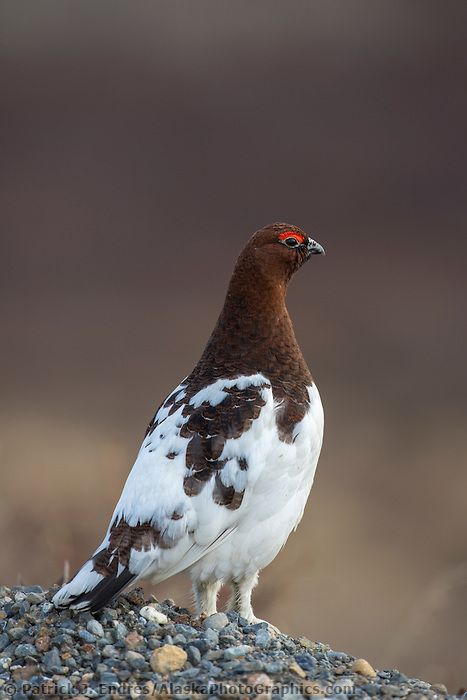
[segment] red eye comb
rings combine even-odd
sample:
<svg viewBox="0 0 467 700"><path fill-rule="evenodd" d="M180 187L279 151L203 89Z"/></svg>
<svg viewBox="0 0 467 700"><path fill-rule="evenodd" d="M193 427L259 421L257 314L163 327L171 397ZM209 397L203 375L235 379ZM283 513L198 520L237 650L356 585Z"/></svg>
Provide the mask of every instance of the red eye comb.
<svg viewBox="0 0 467 700"><path fill-rule="evenodd" d="M301 245L305 240L305 236L302 234L292 231L285 231L279 235L279 240L284 240L288 238L293 238L299 242Z"/></svg>

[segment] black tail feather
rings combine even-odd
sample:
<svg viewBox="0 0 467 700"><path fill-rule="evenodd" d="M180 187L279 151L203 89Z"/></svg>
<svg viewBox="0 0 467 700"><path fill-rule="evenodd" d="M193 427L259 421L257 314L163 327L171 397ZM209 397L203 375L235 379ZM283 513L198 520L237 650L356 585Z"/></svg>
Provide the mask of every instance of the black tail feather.
<svg viewBox="0 0 467 700"><path fill-rule="evenodd" d="M109 604L136 578L136 575L131 573L127 568L121 574L117 575L113 574L100 581L94 588L79 595L68 604L74 607L79 604L86 602L87 604L79 609L81 610L96 613Z"/></svg>

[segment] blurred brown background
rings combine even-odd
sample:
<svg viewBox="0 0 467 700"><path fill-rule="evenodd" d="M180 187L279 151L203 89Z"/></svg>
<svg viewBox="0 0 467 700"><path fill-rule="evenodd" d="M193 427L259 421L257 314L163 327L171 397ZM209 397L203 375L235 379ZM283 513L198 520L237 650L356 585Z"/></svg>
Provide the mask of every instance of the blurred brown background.
<svg viewBox="0 0 467 700"><path fill-rule="evenodd" d="M282 219L302 226L327 248L326 259L312 260L294 281L288 300L299 340L321 390L327 418L325 444L312 497L300 529L264 576L255 597L257 612L288 632L319 639L373 662L451 686L467 685L466 436L466 310L467 4L462 1L424 2L304 0L241 2L2 3L0 20L1 112L1 304L0 495L1 583L52 583L60 575L65 557L76 568L100 540L149 418L161 399L193 367L214 324L236 255L251 232L268 222ZM189 580L182 576L159 587L156 594L189 604Z"/></svg>

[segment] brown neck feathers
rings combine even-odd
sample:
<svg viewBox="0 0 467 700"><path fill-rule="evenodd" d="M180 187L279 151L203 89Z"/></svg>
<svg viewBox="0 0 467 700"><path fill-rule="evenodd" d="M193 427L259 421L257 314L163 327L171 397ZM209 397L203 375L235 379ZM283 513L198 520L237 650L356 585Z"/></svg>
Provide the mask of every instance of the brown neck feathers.
<svg viewBox="0 0 467 700"><path fill-rule="evenodd" d="M291 321L285 305L286 289L291 273L273 258L255 256L255 252L247 248L239 258L230 283L223 309L203 354L192 375L192 379L210 376L213 382L216 378L261 373L267 377L279 394L284 382L303 385L311 383L311 377L296 340Z"/></svg>

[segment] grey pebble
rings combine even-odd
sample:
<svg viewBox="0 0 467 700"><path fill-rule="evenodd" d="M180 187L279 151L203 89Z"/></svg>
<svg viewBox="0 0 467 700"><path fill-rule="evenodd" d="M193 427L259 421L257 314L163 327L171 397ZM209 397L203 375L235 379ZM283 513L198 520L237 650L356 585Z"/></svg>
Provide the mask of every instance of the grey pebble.
<svg viewBox="0 0 467 700"><path fill-rule="evenodd" d="M243 629L244 634L251 634L249 633L257 634L260 630L264 629L268 629L268 625L267 622L258 622L260 623L250 624L246 625Z"/></svg>
<svg viewBox="0 0 467 700"><path fill-rule="evenodd" d="M19 644L16 648L15 653L17 657L35 656L39 654L38 653L35 647L32 644L27 643L23 644Z"/></svg>
<svg viewBox="0 0 467 700"><path fill-rule="evenodd" d="M1 652L8 646L9 642L9 638L7 634L3 632L3 633L0 634L0 652Z"/></svg>
<svg viewBox="0 0 467 700"><path fill-rule="evenodd" d="M188 658L188 660L193 666L197 666L200 663L201 659L201 655L200 650L196 647L192 645L190 645L186 650Z"/></svg>
<svg viewBox="0 0 467 700"><path fill-rule="evenodd" d="M195 628L188 625L182 624L175 624L175 631L183 635L188 639L198 635L198 631Z"/></svg>
<svg viewBox="0 0 467 700"><path fill-rule="evenodd" d="M282 673L285 670L285 666L283 662L279 661L271 661L273 662L268 662L264 664L264 671L268 674Z"/></svg>
<svg viewBox="0 0 467 700"><path fill-rule="evenodd" d="M272 639L272 635L270 633L268 629L260 629L256 634L255 641L256 645L261 648L267 647L271 643Z"/></svg>
<svg viewBox="0 0 467 700"><path fill-rule="evenodd" d="M111 645L105 645L102 650L102 655L105 657L111 658L118 657L119 653L115 646Z"/></svg>
<svg viewBox="0 0 467 700"><path fill-rule="evenodd" d="M231 660L239 658L246 655L252 650L250 646L246 645L239 645L235 647L230 647L224 650L224 658L227 660Z"/></svg>
<svg viewBox="0 0 467 700"><path fill-rule="evenodd" d="M85 630L80 630L78 634L79 637L83 642L92 644L96 642L96 636L90 633L89 631Z"/></svg>
<svg viewBox="0 0 467 700"><path fill-rule="evenodd" d="M379 684L373 683L368 683L361 686L360 686L369 696L373 697L381 694L381 687L383 687Z"/></svg>
<svg viewBox="0 0 467 700"><path fill-rule="evenodd" d="M100 682L104 684L111 685L117 685L120 683L116 674L108 671L106 671L100 674Z"/></svg>
<svg viewBox="0 0 467 700"><path fill-rule="evenodd" d="M44 654L42 663L47 671L56 671L61 668L62 662L57 647L53 647L52 649Z"/></svg>
<svg viewBox="0 0 467 700"><path fill-rule="evenodd" d="M74 620L65 618L64 620L59 621L57 626L61 628L62 629L71 630L75 630L77 625L75 621Z"/></svg>
<svg viewBox="0 0 467 700"><path fill-rule="evenodd" d="M299 665L302 669L308 672L313 672L316 670L317 664L316 660L311 654L307 652L303 652L295 655L295 660Z"/></svg>
<svg viewBox="0 0 467 700"><path fill-rule="evenodd" d="M212 649L214 650L210 650L205 654L204 658L211 661L215 661L223 657L224 655L224 651L220 649L216 650Z"/></svg>
<svg viewBox="0 0 467 700"><path fill-rule="evenodd" d="M57 635L52 639L53 643L59 646L63 644L69 645L70 647L73 643L73 640L71 635L67 633L62 633Z"/></svg>
<svg viewBox="0 0 467 700"><path fill-rule="evenodd" d="M147 663L144 657L141 653L133 651L128 651L125 656L126 661L127 661L130 668L137 669L143 669L147 667Z"/></svg>
<svg viewBox="0 0 467 700"><path fill-rule="evenodd" d="M90 633L96 637L98 637L102 638L104 635L104 629L101 623L94 619L90 619L87 623L86 627L88 632Z"/></svg>
<svg viewBox="0 0 467 700"><path fill-rule="evenodd" d="M204 639L205 637L206 641L211 649L219 645L219 637L218 633L215 629L211 628L207 628L204 634Z"/></svg>
<svg viewBox="0 0 467 700"><path fill-rule="evenodd" d="M116 640L123 640L128 634L128 628L121 622L117 622L115 625L114 629L114 633Z"/></svg>
<svg viewBox="0 0 467 700"><path fill-rule="evenodd" d="M8 634L10 639L14 640L18 640L25 636L26 632L25 628L21 626L22 627L13 627L8 630Z"/></svg>
<svg viewBox="0 0 467 700"><path fill-rule="evenodd" d="M41 604L44 602L45 598L44 593L40 592L32 591L28 593L27 594L26 599L30 604L35 605Z"/></svg>
<svg viewBox="0 0 467 700"><path fill-rule="evenodd" d="M206 629L210 629L219 631L225 627L229 624L229 619L225 613L219 612L221 613L216 613L210 616L205 619L203 625Z"/></svg>

